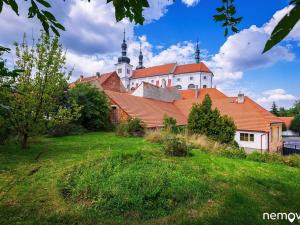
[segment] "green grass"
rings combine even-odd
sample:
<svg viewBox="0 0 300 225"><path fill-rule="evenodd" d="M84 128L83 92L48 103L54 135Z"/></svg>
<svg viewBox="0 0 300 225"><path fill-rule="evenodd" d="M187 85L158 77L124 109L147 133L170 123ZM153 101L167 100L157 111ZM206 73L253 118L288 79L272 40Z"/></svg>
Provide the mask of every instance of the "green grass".
<svg viewBox="0 0 300 225"><path fill-rule="evenodd" d="M163 155L158 144L151 144L140 138L129 138L117 137L111 133L91 133L78 136L72 136L57 138L41 138L31 143L31 148L25 151L13 144L0 147L0 224L94 224L180 224L184 225L201 224L226 224L230 225L251 224L291 224L284 221L262 221L262 212L299 212L300 206L300 169L282 165L254 162L246 160L232 159L212 155L195 150L192 151L192 156L179 158L173 157L167 157Z"/></svg>

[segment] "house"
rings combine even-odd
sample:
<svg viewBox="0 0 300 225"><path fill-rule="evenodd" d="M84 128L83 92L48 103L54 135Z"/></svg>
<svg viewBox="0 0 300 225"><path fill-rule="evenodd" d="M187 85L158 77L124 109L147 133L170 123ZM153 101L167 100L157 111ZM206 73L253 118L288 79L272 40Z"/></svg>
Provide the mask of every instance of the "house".
<svg viewBox="0 0 300 225"><path fill-rule="evenodd" d="M127 54L127 46L124 32L124 38L121 46L122 50L122 55L118 59L116 66L116 71L110 73L102 74L98 73L94 76L86 78L82 76L76 81L69 86L71 87L81 82L87 82L93 84L106 94L110 100L111 108L111 113L110 118L113 123L118 123L131 117L137 117L141 119L148 128L158 128L163 126L163 117L166 115L173 117L177 120L178 125L186 125L189 113L193 104L202 102L207 93L212 100L212 106L220 111L221 115L228 115L233 119L237 127L235 139L239 145L249 151L257 150L263 152L275 152L280 150L282 146L282 120L269 112L248 97L240 93L236 96L232 97L228 97L217 89L213 87L213 74L203 62L200 62L200 52L197 42L195 54L195 63L183 65L172 63L145 68L143 64L143 56L140 48L139 64L134 71Z"/></svg>
<svg viewBox="0 0 300 225"><path fill-rule="evenodd" d="M235 135L235 139L239 145L249 151L258 150L264 152L272 152L279 151L282 146L282 121L249 98L241 94L236 97L228 97L218 90L214 88L209 88L197 90L189 90L179 91L181 97L171 102L157 99L155 95L151 95L151 91L147 93L145 90L149 84L143 84L145 96L136 96L130 93L123 93L107 90L104 91L111 101L114 122L119 122L130 117L138 117L145 123L148 128L157 128L163 126L163 119L164 115L171 116L177 120L178 125L186 125L188 116L191 108L194 103L201 103L207 93L212 100L212 108L218 108L221 114L230 116L234 121L237 127L237 131Z"/></svg>

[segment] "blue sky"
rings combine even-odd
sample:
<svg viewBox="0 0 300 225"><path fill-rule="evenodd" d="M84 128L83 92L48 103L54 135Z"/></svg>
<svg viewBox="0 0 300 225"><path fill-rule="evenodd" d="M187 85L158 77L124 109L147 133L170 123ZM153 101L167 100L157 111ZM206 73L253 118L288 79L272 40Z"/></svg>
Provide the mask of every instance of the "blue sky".
<svg viewBox="0 0 300 225"><path fill-rule="evenodd" d="M215 74L215 86L229 95L235 95L240 91L251 97L268 109L274 100L280 106L290 107L300 96L300 25L298 24L291 35L283 42L265 55L261 54L264 44L273 28L283 15L289 11L288 1L284 0L248 1L236 0L237 14L243 16L242 22L239 26L240 33L224 37L224 30L220 24L214 22L212 17L215 13L215 8L221 6L221 0L175 0L149 0L151 8L145 11L146 23L142 26L133 24L125 20L119 23L115 22L113 8L103 0L94 0L90 3L78 0L58 1L52 10L67 29L62 35L61 42L67 50L67 63L70 68L75 68L72 80L76 79L80 74L91 75L98 71L103 72L112 70L119 54L123 28L126 29L128 43L129 47L128 51L132 64L136 67L139 45L141 41L146 67L170 62L187 63L193 62L195 40L199 38L203 60ZM36 20L26 20L26 5L21 5L21 17L17 17L6 7L0 17L0 25L1 29L0 44L11 45L15 41L20 41L24 32L37 36L41 27ZM7 56L9 61L13 61L13 53Z"/></svg>

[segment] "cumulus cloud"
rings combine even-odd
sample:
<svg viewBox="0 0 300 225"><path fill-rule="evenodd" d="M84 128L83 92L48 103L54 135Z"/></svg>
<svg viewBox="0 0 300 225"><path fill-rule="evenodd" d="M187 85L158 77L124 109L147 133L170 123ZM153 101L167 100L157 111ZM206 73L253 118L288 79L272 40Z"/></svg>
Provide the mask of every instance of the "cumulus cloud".
<svg viewBox="0 0 300 225"><path fill-rule="evenodd" d="M275 89L267 90L262 93L262 97L257 98L257 102L260 104L261 104L266 108L270 108L271 104L274 102L275 102L281 106L289 106L297 99L294 95L290 94L287 93L284 89L278 88L279 89Z"/></svg>
<svg viewBox="0 0 300 225"><path fill-rule="evenodd" d="M183 3L189 7L197 5L200 1L201 0L182 0Z"/></svg>
<svg viewBox="0 0 300 225"><path fill-rule="evenodd" d="M274 27L283 16L291 10L291 5L283 9L276 12L273 16L271 20L266 23L261 27L254 25L250 26L250 27L228 37L226 41L221 47L219 51L208 63L215 73L215 80L218 82L222 82L228 80L237 80L241 79L245 70L253 69L270 66L279 61L290 61L294 60L295 56L287 46L278 45L263 55L262 51ZM288 39L295 39L300 36L300 27L298 23L293 32L289 35Z"/></svg>

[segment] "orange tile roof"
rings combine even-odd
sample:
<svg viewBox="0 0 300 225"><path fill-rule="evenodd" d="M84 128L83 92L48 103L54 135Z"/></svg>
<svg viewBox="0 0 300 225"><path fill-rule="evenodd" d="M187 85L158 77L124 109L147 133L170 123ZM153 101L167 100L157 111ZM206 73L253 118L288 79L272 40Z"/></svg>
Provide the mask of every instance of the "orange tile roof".
<svg viewBox="0 0 300 225"><path fill-rule="evenodd" d="M206 65L202 62L201 63L197 63L181 65L177 66L174 72L174 75L189 73L202 72L207 72L211 73L211 72Z"/></svg>
<svg viewBox="0 0 300 225"><path fill-rule="evenodd" d="M206 89L201 89L201 95L204 96L207 94L208 94L212 97L211 98L217 99L215 98L223 98L228 97L221 92L215 88L204 88ZM188 90L181 90L180 92L182 100L183 99L192 99L198 97L196 96L200 96L200 90L198 89L190 89Z"/></svg>
<svg viewBox="0 0 300 225"><path fill-rule="evenodd" d="M163 119L164 115L167 115L176 118L178 124L183 125L187 123L186 117L182 114L178 108L176 108L174 104L166 102L149 99L141 97L134 96L127 93L123 93L105 90L105 92L109 98L128 114L132 117L137 117L141 119L145 123L147 127L159 127L163 125Z"/></svg>
<svg viewBox="0 0 300 225"><path fill-rule="evenodd" d="M287 129L289 129L291 126L292 120L295 118L293 117L277 117L280 119L284 122Z"/></svg>
<svg viewBox="0 0 300 225"><path fill-rule="evenodd" d="M132 75L131 78L134 79L148 77L156 76L161 75L167 75L173 72L173 70L176 65L176 63L169 63L171 64L167 64L151 67L150 67L142 69L134 70Z"/></svg>
<svg viewBox="0 0 300 225"><path fill-rule="evenodd" d="M201 103L203 100L206 94L209 94L212 100L212 104L213 108L218 108L221 114L230 116L234 121L239 131L240 130L251 131L270 132L270 123L282 123L281 119L275 116L246 96L244 103L238 104L237 101L237 97L228 97L216 89L212 88L208 88L206 89L201 89L196 98L195 90L181 91L182 99L170 103L133 96L128 93L121 93L110 91L105 91L109 98L113 100L116 104L128 114L133 117L138 117L146 123L147 127L158 127L163 125L163 116L166 114L173 117L177 120L179 125L185 125L191 108L194 103Z"/></svg>
<svg viewBox="0 0 300 225"><path fill-rule="evenodd" d="M237 97L227 97L217 90L213 88L209 88L205 89L201 89L200 94L197 99L195 98L183 99L175 101L175 105L187 118L191 108L194 103L201 103L207 93L212 98L212 107L216 108L220 111L221 115L227 115L231 117L234 121L239 131L240 130L257 131L261 131L268 132L270 129L270 123L281 123L282 121L265 109L250 99L251 98L245 97L244 103L238 104L237 101Z"/></svg>
<svg viewBox="0 0 300 225"><path fill-rule="evenodd" d="M82 79L80 78L76 80L76 81L69 84L70 87L74 87L76 84L77 83L82 83L97 82L101 85L102 84L112 75L117 72L114 71L114 72L105 73L100 75L100 77L96 76L84 77Z"/></svg>

